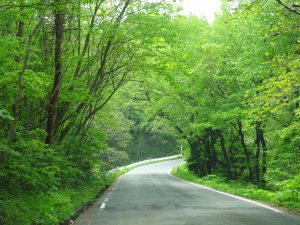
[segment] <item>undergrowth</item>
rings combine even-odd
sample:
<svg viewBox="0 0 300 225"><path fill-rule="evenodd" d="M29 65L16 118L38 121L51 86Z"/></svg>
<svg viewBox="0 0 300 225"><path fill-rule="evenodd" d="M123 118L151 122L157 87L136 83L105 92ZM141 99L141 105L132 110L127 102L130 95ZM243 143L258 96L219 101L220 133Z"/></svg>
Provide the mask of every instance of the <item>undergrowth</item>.
<svg viewBox="0 0 300 225"><path fill-rule="evenodd" d="M253 184L244 181L234 180L230 180L220 175L210 175L203 177L199 177L192 172L188 170L186 164L181 166L173 169L172 174L177 177L185 180L200 184L222 191L245 197L250 199L262 201L277 206L284 207L295 212L300 212L300 191L299 187L300 187L299 177L294 180L287 183L283 183L279 189L275 191L263 189Z"/></svg>
<svg viewBox="0 0 300 225"><path fill-rule="evenodd" d="M104 191L119 175L124 172L120 171L112 174L106 179L97 179L90 183L73 189L72 188L64 189L55 189L43 192L26 192L22 191L13 193L5 192L0 192L0 225L56 225L75 214L78 209L83 205L96 199L98 195Z"/></svg>

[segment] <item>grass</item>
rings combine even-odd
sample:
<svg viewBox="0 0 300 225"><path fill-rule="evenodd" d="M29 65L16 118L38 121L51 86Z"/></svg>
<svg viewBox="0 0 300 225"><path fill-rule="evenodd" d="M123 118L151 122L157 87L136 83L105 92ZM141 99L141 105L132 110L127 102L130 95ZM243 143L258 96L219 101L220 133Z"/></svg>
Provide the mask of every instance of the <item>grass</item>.
<svg viewBox="0 0 300 225"><path fill-rule="evenodd" d="M219 175L209 175L205 177L199 177L192 172L188 170L186 165L181 166L173 169L171 174L184 180L185 180L199 184L218 190L241 196L250 199L261 201L272 205L286 208L289 212L300 213L300 202L299 195L295 195L299 197L296 197L286 191L273 191L262 189L255 185L241 181L231 181Z"/></svg>

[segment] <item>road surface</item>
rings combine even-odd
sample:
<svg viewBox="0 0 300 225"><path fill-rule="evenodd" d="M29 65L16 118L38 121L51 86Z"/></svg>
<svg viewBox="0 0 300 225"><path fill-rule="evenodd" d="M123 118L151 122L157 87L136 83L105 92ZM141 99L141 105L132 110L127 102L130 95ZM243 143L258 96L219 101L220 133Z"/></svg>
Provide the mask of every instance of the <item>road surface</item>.
<svg viewBox="0 0 300 225"><path fill-rule="evenodd" d="M300 217L281 212L275 209L266 207L221 193L206 189L177 179L168 175L168 171L172 168L182 163L182 160L174 160L170 161L157 163L134 169L121 177L96 202L92 207L87 210L75 221L75 225L300 225Z"/></svg>

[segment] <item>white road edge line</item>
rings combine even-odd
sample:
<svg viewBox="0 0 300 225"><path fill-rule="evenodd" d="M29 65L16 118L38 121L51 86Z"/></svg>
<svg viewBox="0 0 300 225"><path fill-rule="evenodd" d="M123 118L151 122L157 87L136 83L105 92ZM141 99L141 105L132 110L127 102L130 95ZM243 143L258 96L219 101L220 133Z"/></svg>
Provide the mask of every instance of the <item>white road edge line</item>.
<svg viewBox="0 0 300 225"><path fill-rule="evenodd" d="M107 202L109 199L110 198L105 198L104 202Z"/></svg>
<svg viewBox="0 0 300 225"><path fill-rule="evenodd" d="M105 209L106 204L104 203L102 203L100 207L100 209Z"/></svg>
<svg viewBox="0 0 300 225"><path fill-rule="evenodd" d="M171 174L172 169L171 168L168 172L168 175L176 179L184 182L201 188L204 189L215 192L232 197L237 199L251 203L259 206L273 211L279 213L283 213L283 212L277 209L263 204L252 200L248 199L235 195L220 191L201 185L191 182L184 180L180 178L176 177Z"/></svg>

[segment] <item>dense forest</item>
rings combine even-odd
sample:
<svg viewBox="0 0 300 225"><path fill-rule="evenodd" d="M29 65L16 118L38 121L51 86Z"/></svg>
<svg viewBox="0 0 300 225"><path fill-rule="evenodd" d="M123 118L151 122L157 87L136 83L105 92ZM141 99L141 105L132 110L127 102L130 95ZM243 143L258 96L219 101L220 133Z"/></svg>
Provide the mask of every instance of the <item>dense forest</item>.
<svg viewBox="0 0 300 225"><path fill-rule="evenodd" d="M200 177L218 173L230 180L241 180L271 190L280 190L282 201L290 201L300 208L300 45L300 4L293 0L252 0L224 1L214 23L210 24L203 18L192 16L183 16L175 1L115 0L2 0L0 6L0 175L1 182L0 199L0 224L57 224L68 216L85 201L90 200L108 181L106 172L114 167L143 159L178 154L182 144L188 168Z"/></svg>

